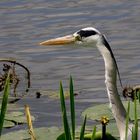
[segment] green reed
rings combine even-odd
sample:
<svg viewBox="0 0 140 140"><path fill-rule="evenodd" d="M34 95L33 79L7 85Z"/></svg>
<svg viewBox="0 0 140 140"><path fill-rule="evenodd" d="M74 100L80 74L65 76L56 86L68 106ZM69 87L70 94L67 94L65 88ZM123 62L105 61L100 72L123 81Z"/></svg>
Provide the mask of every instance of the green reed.
<svg viewBox="0 0 140 140"><path fill-rule="evenodd" d="M58 140L75 140L75 129L76 125L75 120L75 105L74 94L73 81L71 75L70 78L69 88L70 98L70 113L71 123L71 127L69 124L67 115L67 111L65 102L65 98L64 95L62 82L60 82L60 96L61 108L63 121L64 133L60 135L57 139ZM86 116L85 118L81 128L80 135L80 140L84 140L84 136L86 121Z"/></svg>
<svg viewBox="0 0 140 140"><path fill-rule="evenodd" d="M138 140L138 116L137 112L138 114L137 107L137 99L136 94L135 92L134 101L134 126L132 128L132 135L131 139L134 140ZM126 122L125 139L126 140L128 139L128 131L129 127L128 129L129 123L129 121L130 117L129 119L130 107L130 100L128 103L127 113ZM139 96L140 98L139 94L138 92L138 99L140 104L140 99Z"/></svg>
<svg viewBox="0 0 140 140"><path fill-rule="evenodd" d="M94 126L91 138L91 140L94 140L95 138L96 130L96 126Z"/></svg>
<svg viewBox="0 0 140 140"><path fill-rule="evenodd" d="M60 94L61 108L62 113L63 121L64 130L65 140L72 140L71 135L70 129L68 121L67 112L65 102L64 94L63 89L62 82L60 82Z"/></svg>
<svg viewBox="0 0 140 140"><path fill-rule="evenodd" d="M84 140L84 136L85 128L86 124L87 116L85 116L83 124L81 128L80 136L80 140Z"/></svg>
<svg viewBox="0 0 140 140"><path fill-rule="evenodd" d="M71 117L71 121L72 135L72 139L74 140L75 138L75 108L74 95L73 82L71 75L70 78L70 82L69 87L70 99L70 103Z"/></svg>
<svg viewBox="0 0 140 140"><path fill-rule="evenodd" d="M0 119L0 135L1 137L4 122L5 115L7 110L8 98L9 93L10 91L10 87L9 83L10 83L9 73L8 72L8 76L7 76L4 88L3 96L1 106Z"/></svg>
<svg viewBox="0 0 140 140"><path fill-rule="evenodd" d="M138 123L137 110L137 102L136 95L135 93L134 104L134 114L135 118L134 121L134 125L132 129L132 140L138 140Z"/></svg>
<svg viewBox="0 0 140 140"><path fill-rule="evenodd" d="M128 134L128 129L129 119L130 107L130 100L128 103L127 111L126 122L125 135L125 140L127 140Z"/></svg>
<svg viewBox="0 0 140 140"><path fill-rule="evenodd" d="M73 140L78 139L74 136L76 135L75 132L76 123L75 122L75 106L74 93L74 89L72 77L70 76L69 88L70 98L70 114L71 122L69 126L69 123L67 113L67 107L66 109L65 99L64 95L62 82L60 82L60 96L61 108L63 121L64 133L63 133L59 136L58 136L57 140ZM96 125L93 129L92 134L88 137L85 138L85 128L86 124L87 116L85 116L84 121L82 124L80 132L79 140L83 140L87 139L94 140L100 139L101 140L99 137L99 135L96 135ZM138 122L137 105L137 100L135 96L134 103L134 113L135 115L134 126L132 130L132 140L138 140ZM126 120L125 138L125 140L128 140L129 120L130 122L130 102L129 100L128 104ZM107 138L111 138L115 140L116 138L109 134L107 134ZM138 97L140 103L140 94Z"/></svg>

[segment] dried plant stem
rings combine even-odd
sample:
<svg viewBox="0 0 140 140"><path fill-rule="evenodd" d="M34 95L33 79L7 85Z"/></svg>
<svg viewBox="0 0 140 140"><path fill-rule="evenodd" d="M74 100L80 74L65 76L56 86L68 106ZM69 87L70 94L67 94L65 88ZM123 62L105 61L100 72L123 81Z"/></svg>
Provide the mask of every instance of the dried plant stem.
<svg viewBox="0 0 140 140"><path fill-rule="evenodd" d="M26 67L20 63L18 62L15 61L17 60L7 59L3 59L5 58L1 59L0 58L0 62L7 62L15 64L25 69L27 73L28 84L27 89L28 90L29 89L31 84L30 81L30 72L27 67Z"/></svg>
<svg viewBox="0 0 140 140"><path fill-rule="evenodd" d="M29 133L31 137L31 140L36 140L35 134L33 130L32 122L30 112L29 106L27 105L25 105L25 110L27 121L28 126L29 130Z"/></svg>

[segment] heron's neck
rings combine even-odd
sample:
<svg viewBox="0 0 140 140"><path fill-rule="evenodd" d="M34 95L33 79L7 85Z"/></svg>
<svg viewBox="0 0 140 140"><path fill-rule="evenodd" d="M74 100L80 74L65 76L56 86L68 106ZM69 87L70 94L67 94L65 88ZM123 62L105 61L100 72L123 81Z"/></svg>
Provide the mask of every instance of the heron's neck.
<svg viewBox="0 0 140 140"><path fill-rule="evenodd" d="M117 86L117 77L116 62L114 61L114 57L112 57L112 52L110 52L110 48L109 48L99 41L97 44L97 46L99 50L103 57L105 64L105 82L107 90L109 100L112 111L113 114L117 124L118 129L120 133L121 140L124 140L121 138L125 137L122 135L125 135L125 127L126 115L126 111L121 101L120 97L118 93Z"/></svg>

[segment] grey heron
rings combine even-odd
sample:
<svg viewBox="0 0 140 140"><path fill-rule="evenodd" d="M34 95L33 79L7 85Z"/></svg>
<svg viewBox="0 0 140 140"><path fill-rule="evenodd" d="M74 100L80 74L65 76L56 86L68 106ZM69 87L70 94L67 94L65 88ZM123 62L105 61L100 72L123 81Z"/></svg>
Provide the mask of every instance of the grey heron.
<svg viewBox="0 0 140 140"><path fill-rule="evenodd" d="M48 40L40 43L40 45L57 45L74 44L74 43L82 45L91 46L96 46L100 52L104 60L105 66L105 82L110 105L113 114L116 121L117 126L119 131L120 139L120 140L124 140L125 139L125 135L126 119L127 113L123 105L120 97L118 93L117 86L117 72L119 76L119 72L117 64L114 56L110 46L106 39L105 35L101 34L98 30L92 27L88 27L80 30L71 35L66 36ZM129 126L128 133L128 137L130 138L131 133L133 125L130 121L128 128Z"/></svg>

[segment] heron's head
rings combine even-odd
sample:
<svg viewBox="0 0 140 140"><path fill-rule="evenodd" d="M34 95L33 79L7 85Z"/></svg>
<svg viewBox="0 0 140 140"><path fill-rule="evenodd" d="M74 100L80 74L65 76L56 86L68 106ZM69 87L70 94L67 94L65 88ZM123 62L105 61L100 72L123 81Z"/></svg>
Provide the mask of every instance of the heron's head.
<svg viewBox="0 0 140 140"><path fill-rule="evenodd" d="M79 44L83 45L81 44L88 46L90 46L91 43L92 45L97 43L101 37L101 33L96 29L92 27L86 27L88 28L84 28L74 33L74 34L61 37L53 39L51 39L41 42L40 45L46 45L44 46L51 45L58 45L73 44Z"/></svg>

